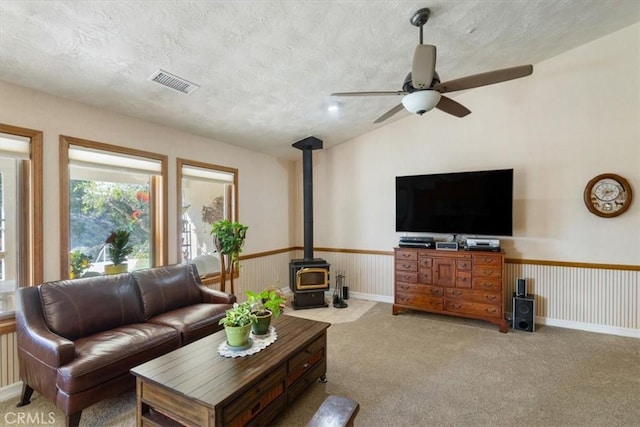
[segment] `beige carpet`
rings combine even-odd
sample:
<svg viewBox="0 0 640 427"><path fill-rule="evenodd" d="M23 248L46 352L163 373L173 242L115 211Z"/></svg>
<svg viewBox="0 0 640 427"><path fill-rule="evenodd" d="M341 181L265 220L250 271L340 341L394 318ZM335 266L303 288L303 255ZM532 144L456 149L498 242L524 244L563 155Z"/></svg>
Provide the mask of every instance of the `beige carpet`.
<svg viewBox="0 0 640 427"><path fill-rule="evenodd" d="M501 335L496 327L487 323L412 312L391 316L391 304L377 303L354 321L332 324L328 331L328 384L315 383L295 401L294 405L278 419L274 426L304 426L328 394L346 395L361 403L356 426L637 426L640 419L640 340L636 339L542 326L534 333L515 331ZM82 426L134 426L134 392L107 400L86 409L82 418ZM36 395L32 404L22 409L31 414L55 412L56 427L63 425L62 417L52 405ZM14 401L0 403L0 415L16 410ZM311 314L314 310L297 310Z"/></svg>

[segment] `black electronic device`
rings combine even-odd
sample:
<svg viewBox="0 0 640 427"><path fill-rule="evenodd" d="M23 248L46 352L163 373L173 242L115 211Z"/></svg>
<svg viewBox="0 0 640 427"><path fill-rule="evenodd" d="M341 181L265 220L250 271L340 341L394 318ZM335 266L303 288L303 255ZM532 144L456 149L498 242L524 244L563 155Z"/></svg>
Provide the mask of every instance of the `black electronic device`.
<svg viewBox="0 0 640 427"><path fill-rule="evenodd" d="M399 247L418 248L433 248L435 244L433 237L421 236L401 236L399 240Z"/></svg>
<svg viewBox="0 0 640 427"><path fill-rule="evenodd" d="M488 236L511 236L513 232L513 169L406 176L396 177L396 232L423 232L464 234Z"/></svg>
<svg viewBox="0 0 640 427"><path fill-rule="evenodd" d="M516 292L516 296L521 297L526 297L527 295L526 284L526 280L524 279L517 279Z"/></svg>
<svg viewBox="0 0 640 427"><path fill-rule="evenodd" d="M533 296L521 297L514 294L513 299L513 323L512 325L513 329L531 332L535 332L535 300Z"/></svg>

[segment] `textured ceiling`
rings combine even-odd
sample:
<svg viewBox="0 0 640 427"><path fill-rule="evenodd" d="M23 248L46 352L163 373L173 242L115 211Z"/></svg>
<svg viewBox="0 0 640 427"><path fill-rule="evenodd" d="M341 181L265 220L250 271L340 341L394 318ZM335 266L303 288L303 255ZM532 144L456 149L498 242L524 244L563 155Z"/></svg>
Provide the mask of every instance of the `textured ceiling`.
<svg viewBox="0 0 640 427"><path fill-rule="evenodd" d="M300 155L290 144L310 134L324 140L326 148L385 125L371 122L400 101L397 97L344 98L338 115L327 112L333 91L399 90L406 74L410 71L413 52L420 34L408 19L420 8L429 7L432 13L424 31L424 41L438 47L437 69L442 81L500 68L536 63L640 21L640 0L604 0L386 1L26 1L0 0L0 80L23 86L280 157L295 159ZM175 92L146 80L158 67L202 86L190 95ZM389 121L406 117L404 110ZM472 111L483 106L468 106ZM437 110L427 114L445 114Z"/></svg>

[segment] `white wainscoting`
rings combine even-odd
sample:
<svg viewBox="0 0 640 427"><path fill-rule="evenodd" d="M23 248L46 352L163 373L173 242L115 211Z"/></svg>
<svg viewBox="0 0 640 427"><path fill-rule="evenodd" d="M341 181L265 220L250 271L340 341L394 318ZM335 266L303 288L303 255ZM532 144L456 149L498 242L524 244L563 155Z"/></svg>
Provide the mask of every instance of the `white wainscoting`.
<svg viewBox="0 0 640 427"><path fill-rule="evenodd" d="M527 279L527 293L535 295L536 307L536 322L548 325L640 338L640 271L556 266L507 263L506 268L506 285L507 311L512 312L512 294L515 290L515 285L518 278Z"/></svg>
<svg viewBox="0 0 640 427"><path fill-rule="evenodd" d="M19 381L19 377L17 353L16 335L15 331L11 333L0 335L0 388Z"/></svg>

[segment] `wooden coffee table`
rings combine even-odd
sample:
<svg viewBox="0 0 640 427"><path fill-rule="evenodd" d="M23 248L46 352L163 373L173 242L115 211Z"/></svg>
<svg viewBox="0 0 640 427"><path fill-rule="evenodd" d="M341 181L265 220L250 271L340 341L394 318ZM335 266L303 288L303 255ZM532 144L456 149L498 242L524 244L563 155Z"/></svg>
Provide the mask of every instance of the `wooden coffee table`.
<svg viewBox="0 0 640 427"><path fill-rule="evenodd" d="M136 376L137 392L137 426L177 425L198 426L241 426L249 424L267 425L312 382L319 378L324 380L326 373L326 330L331 324L283 315L271 322L277 333L277 340L268 347L253 355L234 358L221 357L217 352L218 347L226 338L223 330L132 369L131 373Z"/></svg>

